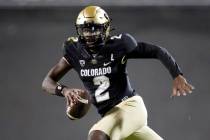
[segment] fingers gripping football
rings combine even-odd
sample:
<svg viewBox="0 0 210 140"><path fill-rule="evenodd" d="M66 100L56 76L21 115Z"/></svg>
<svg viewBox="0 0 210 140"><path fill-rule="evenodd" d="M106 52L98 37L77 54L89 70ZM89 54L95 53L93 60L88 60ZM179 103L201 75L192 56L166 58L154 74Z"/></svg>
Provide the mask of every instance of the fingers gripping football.
<svg viewBox="0 0 210 140"><path fill-rule="evenodd" d="M76 89L64 88L63 90L63 94L66 99L66 105L69 106L73 106L71 105L76 104L76 97L80 91L81 92L83 91L80 89Z"/></svg>
<svg viewBox="0 0 210 140"><path fill-rule="evenodd" d="M67 116L72 120L78 119L84 116L88 111L90 107L90 97L88 92L84 90L80 89L72 89L66 88L63 93L66 99L67 106L66 111Z"/></svg>

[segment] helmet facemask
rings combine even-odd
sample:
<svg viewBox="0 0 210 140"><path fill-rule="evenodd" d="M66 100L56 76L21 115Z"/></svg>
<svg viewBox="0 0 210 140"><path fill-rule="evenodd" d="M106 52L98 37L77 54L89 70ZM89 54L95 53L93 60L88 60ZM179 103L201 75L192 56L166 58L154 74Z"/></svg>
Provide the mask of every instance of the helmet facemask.
<svg viewBox="0 0 210 140"><path fill-rule="evenodd" d="M100 24L89 23L85 23L87 24L79 25L76 26L78 35L82 38L81 39L85 41L85 43L91 47L91 46L99 44L104 43L106 38L106 32L107 28L105 27L108 27Z"/></svg>

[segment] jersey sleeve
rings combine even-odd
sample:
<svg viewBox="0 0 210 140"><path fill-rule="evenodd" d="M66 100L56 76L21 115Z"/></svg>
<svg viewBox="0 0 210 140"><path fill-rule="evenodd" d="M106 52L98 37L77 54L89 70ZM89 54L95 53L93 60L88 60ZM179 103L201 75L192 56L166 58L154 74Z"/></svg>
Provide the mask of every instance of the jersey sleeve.
<svg viewBox="0 0 210 140"><path fill-rule="evenodd" d="M73 63L73 61L71 53L72 52L71 49L72 43L67 40L67 41L64 42L63 47L63 58L65 58L65 59L68 63L72 65Z"/></svg>
<svg viewBox="0 0 210 140"><path fill-rule="evenodd" d="M127 54L134 50L137 46L137 42L134 37L127 33L123 33L122 36L123 46L126 54Z"/></svg>
<svg viewBox="0 0 210 140"><path fill-rule="evenodd" d="M131 52L126 56L129 58L152 58L159 59L169 71L172 77L175 78L180 74L182 75L183 74L180 68L173 57L172 56L166 49L161 47L146 43L142 42L138 42L138 46Z"/></svg>

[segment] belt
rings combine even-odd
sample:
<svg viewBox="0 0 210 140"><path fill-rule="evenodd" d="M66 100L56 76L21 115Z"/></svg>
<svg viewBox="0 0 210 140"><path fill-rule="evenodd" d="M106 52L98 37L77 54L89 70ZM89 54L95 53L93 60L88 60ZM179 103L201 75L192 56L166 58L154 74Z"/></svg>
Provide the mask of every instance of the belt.
<svg viewBox="0 0 210 140"><path fill-rule="evenodd" d="M111 109L115 106L122 102L123 101L124 101L129 98L134 96L137 95L135 91L133 92L132 93L132 94L127 95L123 97L117 101L115 101L115 104L111 104L113 105L106 107L108 108L102 109L104 110L98 113L103 117L110 109ZM103 113L102 114L102 112L103 112Z"/></svg>

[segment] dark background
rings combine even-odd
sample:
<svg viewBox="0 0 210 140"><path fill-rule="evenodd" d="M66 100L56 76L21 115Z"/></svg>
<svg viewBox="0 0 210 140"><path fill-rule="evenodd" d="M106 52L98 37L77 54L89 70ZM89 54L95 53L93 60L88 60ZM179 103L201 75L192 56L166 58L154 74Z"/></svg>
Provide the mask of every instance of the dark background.
<svg viewBox="0 0 210 140"><path fill-rule="evenodd" d="M70 121L65 114L65 100L62 98L45 94L41 89L41 84L44 77L48 71L62 56L62 43L67 37L76 35L74 24L78 13L83 7L6 7L0 8L0 62L1 66L0 71L1 75L0 86L1 91L0 96L0 140L85 140L89 129L100 118L93 106L87 115L80 120L74 121ZM210 89L209 85L210 79L209 73L210 69L210 7L206 6L171 6L165 7L161 6L131 7L109 7L105 6L104 8L113 20L112 24L116 29L113 33L127 32L133 35L137 40L152 43L166 48L174 57L182 69L185 76L189 82L193 84L196 88L192 94L186 97L177 97L174 99L169 99L172 88L172 78L164 66L157 60L129 60L128 65L128 70L133 87L140 93L146 104L149 116L148 121L150 127L154 129L157 133L167 140L206 140L210 138L210 109L209 96ZM82 88L83 86L77 75L74 71L70 71L61 82L72 87Z"/></svg>

